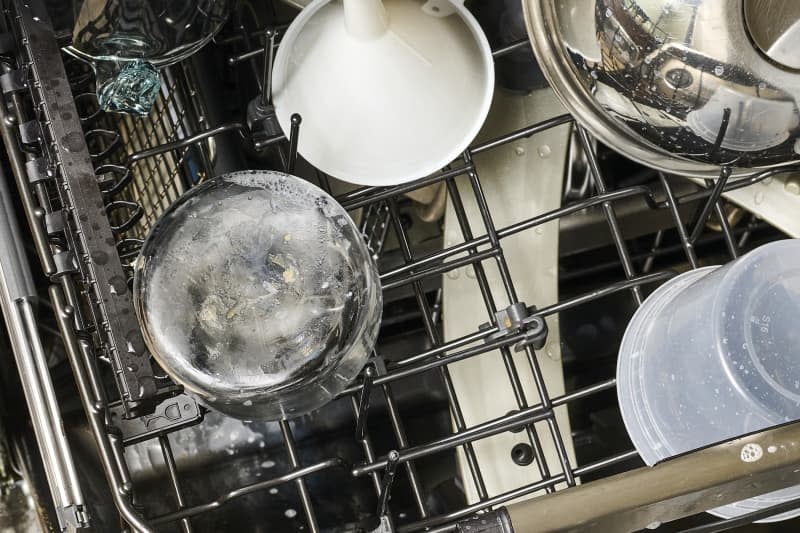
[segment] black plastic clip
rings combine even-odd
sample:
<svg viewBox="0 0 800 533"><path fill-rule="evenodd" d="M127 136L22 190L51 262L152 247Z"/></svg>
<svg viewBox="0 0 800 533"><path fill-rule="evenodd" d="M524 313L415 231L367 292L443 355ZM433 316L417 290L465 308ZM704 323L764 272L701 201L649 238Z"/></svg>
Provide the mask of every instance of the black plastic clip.
<svg viewBox="0 0 800 533"><path fill-rule="evenodd" d="M524 338L515 343L514 352L520 352L527 346L531 346L535 349L541 349L547 340L548 330L545 320L541 317L530 314L537 309L533 306L528 308L524 302L517 302L495 313L495 320L498 331L485 338L487 343L520 333L524 333ZM480 326L481 330L489 329L491 325L487 323Z"/></svg>
<svg viewBox="0 0 800 533"><path fill-rule="evenodd" d="M160 403L152 414L140 416L135 418L126 418L124 408L120 403L110 407L111 419L113 424L121 430L124 444L128 445L143 441L165 433L197 423L203 419L203 411L194 399L184 394L168 398Z"/></svg>

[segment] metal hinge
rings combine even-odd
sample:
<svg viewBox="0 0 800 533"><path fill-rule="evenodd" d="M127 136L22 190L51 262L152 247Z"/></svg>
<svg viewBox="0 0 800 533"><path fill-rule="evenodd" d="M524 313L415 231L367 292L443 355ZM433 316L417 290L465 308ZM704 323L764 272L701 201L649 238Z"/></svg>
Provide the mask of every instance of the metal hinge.
<svg viewBox="0 0 800 533"><path fill-rule="evenodd" d="M71 250L66 250L53 254L53 259L56 269L56 270L51 277L53 278L67 274L71 274L77 272L79 270L75 255Z"/></svg>
<svg viewBox="0 0 800 533"><path fill-rule="evenodd" d="M22 144L31 146L34 145L38 145L43 137L42 132L41 125L38 120L34 119L20 124L18 128L19 129L20 139Z"/></svg>
<svg viewBox="0 0 800 533"><path fill-rule="evenodd" d="M90 518L88 513L83 505L74 504L66 507L61 507L56 509L57 518L62 531L73 531L90 527Z"/></svg>
<svg viewBox="0 0 800 533"><path fill-rule="evenodd" d="M53 174L50 169L47 159L43 157L39 157L30 160L25 163L26 171L29 181L32 185L53 178Z"/></svg>
<svg viewBox="0 0 800 533"><path fill-rule="evenodd" d="M51 236L59 235L64 233L66 224L64 211L59 210L49 213L45 213L44 218L45 228L48 235Z"/></svg>
<svg viewBox="0 0 800 533"><path fill-rule="evenodd" d="M9 94L24 91L28 89L27 72L23 69L15 69L0 75L0 89L5 94Z"/></svg>

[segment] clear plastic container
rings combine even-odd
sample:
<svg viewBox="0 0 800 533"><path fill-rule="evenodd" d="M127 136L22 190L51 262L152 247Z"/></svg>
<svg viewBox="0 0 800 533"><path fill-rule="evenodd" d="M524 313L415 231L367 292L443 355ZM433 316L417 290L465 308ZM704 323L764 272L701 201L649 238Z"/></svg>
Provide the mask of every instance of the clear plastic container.
<svg viewBox="0 0 800 533"><path fill-rule="evenodd" d="M241 419L284 419L310 412L336 397L357 375L373 350L381 319L382 301L377 269L361 234L343 208L322 190L299 178L275 172L251 171L225 175L192 189L162 215L146 241L135 266L134 303L147 346L164 371L206 406Z"/></svg>
<svg viewBox="0 0 800 533"><path fill-rule="evenodd" d="M800 240L792 239L767 244L722 267L707 267L687 272L668 281L653 293L633 316L621 343L617 371L618 397L625 425L638 452L648 465L682 453L800 418L800 330L795 322L800 313ZM729 518L800 496L800 485L710 510L719 517ZM777 521L800 515L799 509L763 521Z"/></svg>

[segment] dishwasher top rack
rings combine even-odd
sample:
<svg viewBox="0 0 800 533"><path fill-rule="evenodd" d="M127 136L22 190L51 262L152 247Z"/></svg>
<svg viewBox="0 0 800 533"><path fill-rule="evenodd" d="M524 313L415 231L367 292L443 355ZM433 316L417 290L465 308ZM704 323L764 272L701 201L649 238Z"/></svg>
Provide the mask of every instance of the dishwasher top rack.
<svg viewBox="0 0 800 533"><path fill-rule="evenodd" d="M342 394L352 403L353 427L364 457L353 465L333 456L305 465L298 460L292 422L278 424L291 468L282 475L219 495L216 501L189 503L183 498L168 433L202 420L202 411L150 365L132 312L125 265L135 256L150 223L188 187L212 176L215 137L235 131L256 149L279 145L286 153L287 171L296 163L296 138L303 130L298 116L288 140L281 136L254 138L240 122L215 126L204 123L201 90L188 67L180 65L165 74L165 84L153 115L138 122L123 117L111 128L83 91L87 78L77 65L68 77L47 12L40 0L10 1L8 25L20 46L5 53L16 58L12 69L3 76L2 92L19 116L19 145L28 160L20 192L43 269L53 283L50 294L81 397L115 501L124 520L136 530L152 531L161 524L179 523L184 531L192 531L192 519L235 498L288 483L297 487L308 531L321 530L307 478L330 469L345 469L351 476L371 478L380 507L377 527L387 531L453 531L460 520L532 493L554 491L558 485L574 486L578 477L600 472L637 456L631 449L587 464L571 465L553 410L615 387L611 378L551 398L546 391L534 349L546 333L546 317L625 291L639 305L644 288L672 277L673 271L653 271L656 258L669 251L659 230L647 254L634 254L623 235L613 206L628 198L642 198L651 210L670 214L686 261L693 269L700 265L697 252L709 219L715 214L728 254L735 258L751 238L756 222L732 229L720 198L723 192L752 185L797 168L770 171L732 182L725 168L709 188L679 195L663 174L656 186L611 187L600 166L592 139L580 126L574 125L587 161L593 187L587 194L561 208L503 227L496 227L472 156L573 121L569 115L560 115L472 146L448 169L412 183L388 188L361 188L336 197L345 208L367 213L363 223L376 255L390 231L397 240L405 263L380 274L384 291L410 287L423 318L430 348L387 363L377 356L366 368L361 379ZM617 252L618 281L539 309L518 301L503 255L503 239L589 208L600 208ZM506 355L515 347L522 349L539 388L537 397L519 396L519 408L510 414L470 427L465 425L446 365L498 349ZM444 183L459 219L464 242L423 256L414 250L398 212L399 195L438 182ZM422 282L463 266L470 266L484 295L486 315L470 334L444 343L437 324L437 310L423 293ZM487 494L472 444L481 438L523 428L536 457L541 480L502 494ZM410 445L391 389L399 380L432 372L444 385L455 427L449 435ZM432 514L426 503L417 470L420 460L459 448L465 453L470 478L481 501L444 514ZM147 439L159 439L177 505L175 511L155 517L133 506L134 485L127 470L123 447ZM380 394L392 423L396 446L388 453L377 457L369 435L367 412ZM417 514L404 520L385 513L397 468L406 475ZM481 226L470 226L455 179L466 179L481 216ZM502 275L506 295L491 295L483 268L484 261L494 262ZM558 453L558 462L548 462L540 452L542 439L550 439ZM695 201L702 206L690 227L679 208ZM506 357L510 388L521 391L513 360ZM528 46L524 40L494 51L497 58ZM116 387L106 390L100 366L110 366ZM498 311L525 318L511 324L497 321ZM108 157L122 143L126 154L110 163ZM495 308L496 299L514 302L507 310ZM231 62L259 55L258 48ZM177 404L179 413L175 418L166 414ZM320 174L321 185L331 190L327 178ZM241 38L247 43L253 36L245 30ZM546 432L534 423L545 422Z"/></svg>

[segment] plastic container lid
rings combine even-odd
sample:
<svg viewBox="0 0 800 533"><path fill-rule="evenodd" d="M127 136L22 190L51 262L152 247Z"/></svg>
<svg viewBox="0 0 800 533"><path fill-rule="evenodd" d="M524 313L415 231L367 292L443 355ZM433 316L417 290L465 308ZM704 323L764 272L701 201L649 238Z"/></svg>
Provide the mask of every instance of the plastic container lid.
<svg viewBox="0 0 800 533"><path fill-rule="evenodd" d="M621 344L617 370L618 397L623 418L632 441L644 461L649 465L692 450L800 418L800 359L796 356L800 342L800 331L793 322L800 314L800 240L784 240L765 245L723 267L707 267L680 274L654 291L632 318ZM800 496L800 486L795 486L708 511L726 519ZM764 520L775 521L800 515L798 509Z"/></svg>

